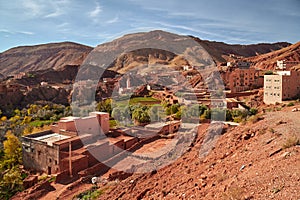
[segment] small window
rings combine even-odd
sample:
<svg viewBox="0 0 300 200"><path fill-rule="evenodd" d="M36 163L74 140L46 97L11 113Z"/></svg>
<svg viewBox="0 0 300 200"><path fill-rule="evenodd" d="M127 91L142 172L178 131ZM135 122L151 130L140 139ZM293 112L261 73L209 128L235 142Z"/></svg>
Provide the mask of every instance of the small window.
<svg viewBox="0 0 300 200"><path fill-rule="evenodd" d="M55 160L55 165L57 165L57 160Z"/></svg>
<svg viewBox="0 0 300 200"><path fill-rule="evenodd" d="M53 162L52 161L50 157L49 159L49 163Z"/></svg>

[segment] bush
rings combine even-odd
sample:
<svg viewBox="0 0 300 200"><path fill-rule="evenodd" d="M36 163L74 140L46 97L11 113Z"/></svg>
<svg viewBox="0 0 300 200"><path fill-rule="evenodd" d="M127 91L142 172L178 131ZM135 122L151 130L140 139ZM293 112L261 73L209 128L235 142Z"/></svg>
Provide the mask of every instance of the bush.
<svg viewBox="0 0 300 200"><path fill-rule="evenodd" d="M267 71L263 74L266 75L273 75L273 71L269 70L270 71Z"/></svg>
<svg viewBox="0 0 300 200"><path fill-rule="evenodd" d="M283 145L284 150L285 148L289 148L297 145L300 145L300 140L295 136L294 136L287 138L287 139Z"/></svg>
<svg viewBox="0 0 300 200"><path fill-rule="evenodd" d="M258 112L259 111L255 108L251 108L249 111L250 117L252 115L256 115Z"/></svg>
<svg viewBox="0 0 300 200"><path fill-rule="evenodd" d="M294 104L295 103L291 102L286 105L289 107L294 106Z"/></svg>

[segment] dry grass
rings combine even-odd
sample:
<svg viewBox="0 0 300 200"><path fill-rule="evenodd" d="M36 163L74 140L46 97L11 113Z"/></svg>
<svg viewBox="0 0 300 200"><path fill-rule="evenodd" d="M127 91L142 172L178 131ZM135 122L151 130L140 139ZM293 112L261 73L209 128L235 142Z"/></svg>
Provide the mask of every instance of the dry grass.
<svg viewBox="0 0 300 200"><path fill-rule="evenodd" d="M225 200L243 200L245 199L244 194L244 193L243 189L237 186L232 186L224 193L223 198Z"/></svg>
<svg viewBox="0 0 300 200"><path fill-rule="evenodd" d="M285 144L284 142L283 147L284 149L288 148L298 145L300 145L300 140L295 136L290 136L290 137L286 139Z"/></svg>

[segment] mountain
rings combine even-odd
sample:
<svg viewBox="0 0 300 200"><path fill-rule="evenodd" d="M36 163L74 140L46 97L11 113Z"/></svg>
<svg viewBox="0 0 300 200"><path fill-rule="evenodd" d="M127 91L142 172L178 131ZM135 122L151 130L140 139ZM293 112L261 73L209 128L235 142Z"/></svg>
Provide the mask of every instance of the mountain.
<svg viewBox="0 0 300 200"><path fill-rule="evenodd" d="M61 43L52 43L39 45L15 47L0 54L0 74L5 76L14 75L23 72L27 72L51 69L57 70L67 65L80 66L87 56L94 48L71 42L63 42ZM116 48L120 45L129 47L131 43L125 44L129 41L134 41L139 43L139 49L134 49L126 54L118 55L112 59L109 63L111 70L122 73L134 67L135 64L147 63L171 65L172 66L186 65L187 61L181 57L176 56L174 52L158 48L152 48L144 47L148 40L157 38L162 41L167 38L171 41L176 39L178 35L163 31L157 30L144 33L137 33L125 35L124 36L109 43L102 44L96 47L96 51L102 48ZM232 60L231 54L240 57L249 57L263 54L281 49L290 45L290 43L282 42L271 44L235 45L228 44L221 42L202 40L193 36L186 36L188 37L201 45L210 55L217 64ZM166 47L170 49L175 48L170 45L170 46ZM177 49L181 47L176 46Z"/></svg>
<svg viewBox="0 0 300 200"><path fill-rule="evenodd" d="M232 60L231 59L230 54L234 54L235 56L242 57L250 57L258 55L260 55L278 50L291 45L290 43L284 42L271 43L271 44L267 43L253 44L248 45L232 44L228 44L221 42L202 40L196 37L192 36L189 36L192 38L196 41L212 56L216 63L224 62Z"/></svg>
<svg viewBox="0 0 300 200"><path fill-rule="evenodd" d="M261 55L248 58L247 60L251 62L255 68L266 69L273 70L275 67L277 63L277 60L296 61L300 61L300 42L294 44L276 51L271 52Z"/></svg>
<svg viewBox="0 0 300 200"><path fill-rule="evenodd" d="M26 72L42 70L51 69L57 70L67 65L80 65L93 48L79 44L71 42L64 42L60 43L54 43L46 44L31 46L26 46L16 47L8 50L0 54L0 73L6 76L13 75L17 74L21 72Z"/></svg>
<svg viewBox="0 0 300 200"><path fill-rule="evenodd" d="M238 58L244 58L263 54L281 49L290 45L290 43L285 42L281 42L270 44L265 43L248 45L233 45L220 42L202 40L192 36L181 36L163 31L157 30L149 32L132 34L125 35L111 42L99 45L95 48L87 63L96 63L100 65L106 65L109 69L122 74L138 65L153 64L161 64L176 67L189 64L190 63L179 54L185 51L184 46L201 46L206 52L200 55L202 60L212 60L217 64L224 62L231 61ZM123 51L128 49L130 50L124 53Z"/></svg>

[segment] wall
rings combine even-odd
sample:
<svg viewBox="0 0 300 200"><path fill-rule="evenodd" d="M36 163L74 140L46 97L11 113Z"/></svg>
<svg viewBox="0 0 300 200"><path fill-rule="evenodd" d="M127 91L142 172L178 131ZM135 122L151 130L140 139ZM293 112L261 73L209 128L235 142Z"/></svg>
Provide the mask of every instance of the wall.
<svg viewBox="0 0 300 200"><path fill-rule="evenodd" d="M269 104L275 104L276 102L281 103L282 101L282 76L278 75L265 75L264 78L264 103Z"/></svg>
<svg viewBox="0 0 300 200"><path fill-rule="evenodd" d="M259 73L256 69L252 68L246 69L240 69L238 68L231 72L231 71L225 72L229 75L223 75L223 77L229 78L229 81L224 81L224 82L229 84L229 86L228 86L232 93L233 92L239 92L253 89L258 88L263 86L262 83L262 77L260 77Z"/></svg>
<svg viewBox="0 0 300 200"><path fill-rule="evenodd" d="M69 121L59 121L58 124L59 129L62 129L63 130L76 132L76 129L75 124L73 120L71 122L71 120Z"/></svg>
<svg viewBox="0 0 300 200"><path fill-rule="evenodd" d="M283 100L286 100L291 99L297 97L297 95L300 95L300 72L295 71L291 71L289 75L265 75L264 78L264 103L269 104L282 103Z"/></svg>
<svg viewBox="0 0 300 200"><path fill-rule="evenodd" d="M25 169L27 169L37 171L41 171L49 174L53 173L57 173L60 171L59 168L59 150L58 146L54 145L52 146L48 146L47 144L40 141L31 140L24 141L24 138L22 143L26 143L26 145L22 145L23 153L23 164Z"/></svg>
<svg viewBox="0 0 300 200"><path fill-rule="evenodd" d="M96 116L98 120L98 124L99 123L101 128L103 132L104 133L108 133L109 131L109 114L104 112L93 112L89 114L92 116Z"/></svg>

